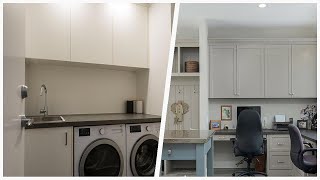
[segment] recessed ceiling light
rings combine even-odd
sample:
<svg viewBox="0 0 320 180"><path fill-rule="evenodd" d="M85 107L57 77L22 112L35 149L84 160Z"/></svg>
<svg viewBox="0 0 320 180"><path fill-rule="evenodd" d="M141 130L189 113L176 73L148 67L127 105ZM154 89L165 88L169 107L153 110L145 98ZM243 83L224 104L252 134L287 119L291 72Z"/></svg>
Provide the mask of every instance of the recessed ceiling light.
<svg viewBox="0 0 320 180"><path fill-rule="evenodd" d="M263 3L262 3L257 6L260 8L265 8L267 5Z"/></svg>

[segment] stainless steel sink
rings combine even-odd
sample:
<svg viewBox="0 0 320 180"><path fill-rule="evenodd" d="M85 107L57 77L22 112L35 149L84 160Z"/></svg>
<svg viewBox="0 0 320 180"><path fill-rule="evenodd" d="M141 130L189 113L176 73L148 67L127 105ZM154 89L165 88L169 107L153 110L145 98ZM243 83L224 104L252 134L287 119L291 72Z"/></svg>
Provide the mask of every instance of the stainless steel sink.
<svg viewBox="0 0 320 180"><path fill-rule="evenodd" d="M34 116L32 117L27 117L29 118L31 122L28 124L31 125L35 123L39 123L52 122L63 122L66 120L61 116Z"/></svg>

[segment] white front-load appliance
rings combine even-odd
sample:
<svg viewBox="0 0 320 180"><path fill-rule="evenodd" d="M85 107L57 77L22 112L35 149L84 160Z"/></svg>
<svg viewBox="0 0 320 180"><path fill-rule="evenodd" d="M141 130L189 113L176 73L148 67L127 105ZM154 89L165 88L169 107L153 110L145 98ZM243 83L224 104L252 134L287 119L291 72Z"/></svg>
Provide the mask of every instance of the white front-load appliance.
<svg viewBox="0 0 320 180"><path fill-rule="evenodd" d="M126 124L127 148L127 176L154 176L154 172L155 170L157 153L159 134L160 127L160 123L145 123L141 124Z"/></svg>
<svg viewBox="0 0 320 180"><path fill-rule="evenodd" d="M83 127L74 127L74 176L126 176L126 139L125 124L120 125L91 126Z"/></svg>

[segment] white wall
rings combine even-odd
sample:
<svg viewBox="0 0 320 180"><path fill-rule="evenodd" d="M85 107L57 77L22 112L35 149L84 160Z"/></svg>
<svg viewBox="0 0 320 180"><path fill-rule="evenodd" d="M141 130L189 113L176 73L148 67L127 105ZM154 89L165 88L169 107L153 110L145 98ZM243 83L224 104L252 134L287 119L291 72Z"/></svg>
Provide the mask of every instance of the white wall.
<svg viewBox="0 0 320 180"><path fill-rule="evenodd" d="M149 58L149 72L143 71L137 73L137 97L144 100L145 113L157 115L161 115L162 109L164 92L169 53L169 48L171 36L171 4L152 4L149 8ZM144 91L142 87L148 87L148 91Z"/></svg>
<svg viewBox="0 0 320 180"><path fill-rule="evenodd" d="M24 67L25 61L25 48L24 25L25 21L24 18L25 10L23 4L4 4L3 9L3 39L4 37L3 46L4 46L3 53L4 53L3 60L3 133L3 176L24 176L24 129L21 128L21 122L18 116L24 114L25 103L24 102L19 95L19 86L25 83L25 71Z"/></svg>
<svg viewBox="0 0 320 180"><path fill-rule="evenodd" d="M274 115L279 114L286 114L286 120L289 121L289 118L293 118L295 124L296 124L296 120L300 119L300 110L305 107L309 104L316 104L316 99L209 99L209 120L221 120L221 105L232 105L232 121L222 121L222 128L226 123L229 128L236 128L237 118L237 106L261 106L261 119L263 128L267 128L268 129L272 128L272 123L274 119ZM266 118L266 121L263 119Z"/></svg>
<svg viewBox="0 0 320 180"><path fill-rule="evenodd" d="M37 63L31 63L26 65L26 83L29 88L29 96L26 101L26 115L38 115L41 108L43 108L44 98L40 96L40 87L43 83L47 86L48 92L48 111L50 115L59 114L75 114L98 113L126 113L126 100L136 98L136 72L111 70L109 69L94 67L88 67L73 65L57 65Z"/></svg>

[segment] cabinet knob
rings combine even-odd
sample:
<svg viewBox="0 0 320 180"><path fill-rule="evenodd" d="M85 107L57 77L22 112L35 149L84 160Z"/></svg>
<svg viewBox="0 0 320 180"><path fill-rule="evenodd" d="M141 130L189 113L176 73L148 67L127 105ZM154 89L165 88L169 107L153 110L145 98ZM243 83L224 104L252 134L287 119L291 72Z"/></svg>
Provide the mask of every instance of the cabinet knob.
<svg viewBox="0 0 320 180"><path fill-rule="evenodd" d="M171 155L172 154L172 150L170 148L168 151L168 155Z"/></svg>

